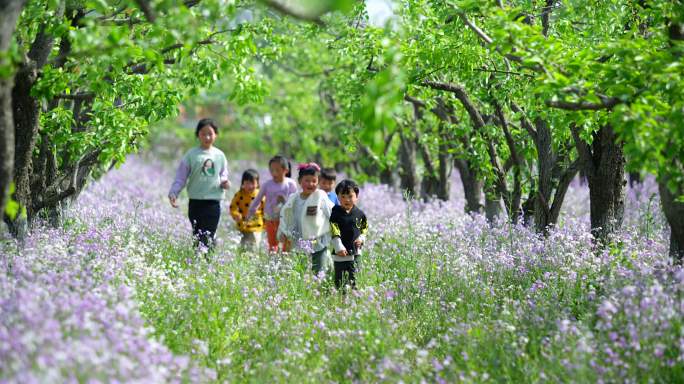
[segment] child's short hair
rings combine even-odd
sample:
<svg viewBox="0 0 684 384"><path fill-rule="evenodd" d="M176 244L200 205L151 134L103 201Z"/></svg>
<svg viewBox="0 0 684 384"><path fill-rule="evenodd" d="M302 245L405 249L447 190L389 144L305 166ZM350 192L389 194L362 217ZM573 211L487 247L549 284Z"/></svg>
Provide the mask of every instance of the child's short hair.
<svg viewBox="0 0 684 384"><path fill-rule="evenodd" d="M298 180L301 180L303 176L312 175L318 177L320 173L320 168L317 163L311 162L309 163L304 163L299 165L298 168Z"/></svg>
<svg viewBox="0 0 684 384"><path fill-rule="evenodd" d="M335 191L337 195L348 194L352 191L354 191L357 196L359 195L359 187L357 183L352 180L348 179L346 179L337 184Z"/></svg>
<svg viewBox="0 0 684 384"><path fill-rule="evenodd" d="M341 181L340 182L335 188L335 193L339 195L348 194L353 190L357 197L359 194L359 185L353 180L346 179Z"/></svg>
<svg viewBox="0 0 684 384"><path fill-rule="evenodd" d="M290 162L285 156L281 155L276 155L269 160L269 168L271 164L276 163L280 165L285 169L287 169L286 175L284 176L289 177L291 177L291 164Z"/></svg>
<svg viewBox="0 0 684 384"><path fill-rule="evenodd" d="M215 134L218 134L218 127L213 119L207 118L200 119L197 125L195 134L197 138L199 135L200 130L205 126L209 126L214 129Z"/></svg>
<svg viewBox="0 0 684 384"><path fill-rule="evenodd" d="M335 181L337 176L336 174L336 170L333 168L323 168L320 173L320 177L323 179L331 181Z"/></svg>
<svg viewBox="0 0 684 384"><path fill-rule="evenodd" d="M241 184L245 182L246 181L252 181L257 183L258 185L259 181L259 174L256 170L252 169L248 169L244 171L242 175Z"/></svg>

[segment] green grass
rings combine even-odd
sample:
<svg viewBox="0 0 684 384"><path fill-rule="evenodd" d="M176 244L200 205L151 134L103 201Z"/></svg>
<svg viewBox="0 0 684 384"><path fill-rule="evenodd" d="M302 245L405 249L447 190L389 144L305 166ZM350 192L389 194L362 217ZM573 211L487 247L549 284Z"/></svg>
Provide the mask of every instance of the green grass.
<svg viewBox="0 0 684 384"><path fill-rule="evenodd" d="M333 290L329 282L313 282L305 255L270 256L263 254L238 254L227 263L185 262L191 255L189 250L168 245L160 245L161 256L154 259L155 267L163 270L184 289L160 289L154 280L140 282L138 290L142 312L159 337L176 353L189 354L206 366L216 370L220 381L261 382L284 382L293 380L308 382L397 381L443 380L536 382L564 378L569 372L560 360L573 350L579 336L568 335L562 341L549 339L557 334L555 319L592 317L596 307L586 301L584 285L559 279L549 281L535 309L526 308L529 286L547 270L540 269L522 276L509 271L500 271L493 275L474 267L474 278L464 278L463 274L438 269L431 255L401 254L387 260L372 253L364 257L364 267L359 279L360 291L342 294ZM594 379L593 370L578 370L585 375L574 379ZM576 353L579 365L586 367L588 356ZM392 299L385 298L389 291L396 292Z"/></svg>

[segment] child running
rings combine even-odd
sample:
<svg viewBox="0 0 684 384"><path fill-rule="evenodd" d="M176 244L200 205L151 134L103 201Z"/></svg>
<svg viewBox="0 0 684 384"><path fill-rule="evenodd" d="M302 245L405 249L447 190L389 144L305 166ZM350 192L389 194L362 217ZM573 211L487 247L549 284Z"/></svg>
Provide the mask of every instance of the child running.
<svg viewBox="0 0 684 384"><path fill-rule="evenodd" d="M212 251L215 240L215 233L219 222L221 211L220 203L224 196L224 191L230 187L228 179L227 162L224 152L213 146L218 134L218 127L212 119L201 119L198 123L196 129L196 137L200 140L200 145L189 150L183 157L177 169L175 179L168 194L171 207L178 208L177 198L182 189L187 185L187 191L189 198L188 216L192 226L195 247L202 251Z"/></svg>
<svg viewBox="0 0 684 384"><path fill-rule="evenodd" d="M240 189L234 196L230 205L230 213L237 225L242 235L240 245L241 248L247 250L258 250L260 245L264 228L263 217L263 199L261 200L255 213L250 220L247 220L250 205L255 199L259 192L259 175L257 171L253 169L247 169L242 176Z"/></svg>
<svg viewBox="0 0 684 384"><path fill-rule="evenodd" d="M250 219L255 215L262 199L265 198L264 213L264 224L266 231L269 251L273 252L277 252L279 248L279 243L277 233L280 220L280 211L289 196L297 191L297 185L295 181L288 177L290 170L290 165L286 158L280 155L278 155L269 160L269 168L272 178L261 187L258 194L251 204L246 218ZM289 244L285 242L282 245L282 251L285 252L289 249Z"/></svg>
<svg viewBox="0 0 684 384"><path fill-rule="evenodd" d="M326 192L329 198L335 205L339 205L339 201L337 196L334 190L336 178L337 177L336 172L334 168L323 168L321 171L319 183L319 188Z"/></svg>
<svg viewBox="0 0 684 384"><path fill-rule="evenodd" d="M336 288L339 289L348 283L354 290L356 287L356 273L360 262L361 248L365 239L365 234L368 228L366 216L356 205L358 201L359 191L358 185L353 180L342 180L335 189L341 204L332 209L330 220L332 243L335 252L333 258L335 275L334 279Z"/></svg>
<svg viewBox="0 0 684 384"><path fill-rule="evenodd" d="M281 211L281 224L278 230L279 238L298 244L301 249L310 253L313 272L317 275L322 271L327 271L329 257L327 249L330 241L330 225L329 218L334 205L329 199L325 192L317 188L320 168L316 163L299 164L299 169L298 181L303 191L290 196Z"/></svg>

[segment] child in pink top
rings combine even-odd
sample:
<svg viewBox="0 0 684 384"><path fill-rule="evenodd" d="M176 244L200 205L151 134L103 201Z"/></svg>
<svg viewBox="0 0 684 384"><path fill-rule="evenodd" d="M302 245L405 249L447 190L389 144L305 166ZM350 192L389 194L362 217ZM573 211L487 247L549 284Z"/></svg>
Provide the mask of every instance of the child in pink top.
<svg viewBox="0 0 684 384"><path fill-rule="evenodd" d="M265 197L264 216L264 224L267 234L269 251L277 252L279 247L279 242L277 238L277 234L280 216L280 210L286 201L289 195L297 191L297 186L296 182L287 176L290 171L290 165L285 157L278 155L269 160L269 170L273 178L262 185L258 194L250 206L248 218L255 214L263 197ZM289 247L289 243L285 242L282 245L282 250L287 251Z"/></svg>

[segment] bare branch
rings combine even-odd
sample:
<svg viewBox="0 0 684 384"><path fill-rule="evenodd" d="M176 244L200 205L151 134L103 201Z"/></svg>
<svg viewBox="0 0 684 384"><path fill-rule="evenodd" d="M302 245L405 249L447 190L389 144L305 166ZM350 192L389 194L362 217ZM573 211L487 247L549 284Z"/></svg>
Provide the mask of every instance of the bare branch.
<svg viewBox="0 0 684 384"><path fill-rule="evenodd" d="M469 97L466 91L461 85L431 81L422 81L422 85L435 89L452 92L461 103L468 113L473 126L478 130L482 130L486 124L479 110ZM505 177L505 172L499 161L499 157L493 142L483 130L483 135L487 143L487 150L492 167L496 175L496 188L503 199L507 207L511 207L511 194L508 190Z"/></svg>
<svg viewBox="0 0 684 384"><path fill-rule="evenodd" d="M472 22L468 19L465 13L459 13L459 15L465 24L474 32L484 41L488 44L492 44L493 43L493 39L486 34L488 33L485 32Z"/></svg>
<svg viewBox="0 0 684 384"><path fill-rule="evenodd" d="M486 125L482 116L476 106L472 103L465 90L462 86L455 84L438 82L426 80L422 84L431 88L450 92L454 94L461 102L468 113L476 128L480 129Z"/></svg>
<svg viewBox="0 0 684 384"><path fill-rule="evenodd" d="M563 173L560 179L556 188L553 200L549 214L550 216L550 222L557 222L560 211L564 197L568 189L570 183L580 169L580 160L578 159L573 162Z"/></svg>
<svg viewBox="0 0 684 384"><path fill-rule="evenodd" d="M33 211L36 212L43 208L53 206L59 202L77 193L78 191L77 178L79 171L82 167L90 167L97 163L99 155L103 150L100 148L88 153L75 162L70 168L68 172L63 175L59 180L46 188L46 191L54 191L51 193L47 193L42 199L38 199L33 205ZM69 186L65 189L59 192L57 192L68 178L69 180Z"/></svg>
<svg viewBox="0 0 684 384"><path fill-rule="evenodd" d="M591 149L587 143L580 137L579 132L577 125L573 121L570 126L571 133L581 161L588 166L583 167L593 174L595 166Z"/></svg>
<svg viewBox="0 0 684 384"><path fill-rule="evenodd" d="M415 105L417 105L421 107L425 107L426 105L424 102L416 98L409 95L405 95L404 98L404 100L410 102Z"/></svg>
<svg viewBox="0 0 684 384"><path fill-rule="evenodd" d="M518 155L517 150L515 145L515 141L511 133L509 128L508 123L501 105L495 100L493 104L495 108L495 113L499 121L505 136L506 142L510 150L511 154L511 158L516 166L520 167L522 166L522 162Z"/></svg>
<svg viewBox="0 0 684 384"><path fill-rule="evenodd" d="M55 39L53 33L49 32L50 27L48 22L44 22L41 26L33 41L27 54L28 58L35 62L35 66L39 68L43 67L47 62L49 55L52 51ZM65 9L64 3L61 3L55 12L54 20L57 20L63 17Z"/></svg>

